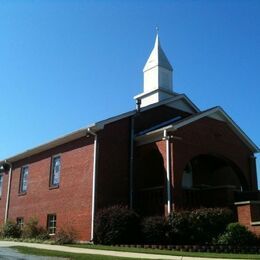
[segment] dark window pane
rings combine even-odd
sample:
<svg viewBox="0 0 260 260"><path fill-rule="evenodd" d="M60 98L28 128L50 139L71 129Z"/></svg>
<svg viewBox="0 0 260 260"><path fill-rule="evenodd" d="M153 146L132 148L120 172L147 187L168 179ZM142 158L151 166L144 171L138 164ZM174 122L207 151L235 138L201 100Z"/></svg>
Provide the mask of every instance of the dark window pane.
<svg viewBox="0 0 260 260"><path fill-rule="evenodd" d="M27 166L22 168L21 177L20 191L22 192L26 192L27 191L28 183L28 176L29 170Z"/></svg>
<svg viewBox="0 0 260 260"><path fill-rule="evenodd" d="M55 157L53 158L52 171L52 185L56 186L59 185L60 179L60 170L61 168L60 157Z"/></svg>

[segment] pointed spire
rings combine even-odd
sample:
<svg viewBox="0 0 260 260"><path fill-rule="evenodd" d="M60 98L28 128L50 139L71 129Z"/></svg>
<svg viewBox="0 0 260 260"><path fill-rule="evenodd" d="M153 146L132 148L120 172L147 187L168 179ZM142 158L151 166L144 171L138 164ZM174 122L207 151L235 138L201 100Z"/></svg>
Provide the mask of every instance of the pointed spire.
<svg viewBox="0 0 260 260"><path fill-rule="evenodd" d="M154 103L159 102L166 99L174 96L175 95L173 91L172 82L173 69L164 52L161 47L158 32L158 27L156 30L156 35L154 47L144 67L143 72L144 77L143 86L143 93L140 94L134 97L137 100L141 101L141 107L144 107Z"/></svg>
<svg viewBox="0 0 260 260"><path fill-rule="evenodd" d="M164 52L162 48L161 47L160 41L159 39L158 28L157 26L156 31L157 31L156 36L154 47L145 65L143 70L144 72L156 66L159 66L171 71L173 70L173 69Z"/></svg>

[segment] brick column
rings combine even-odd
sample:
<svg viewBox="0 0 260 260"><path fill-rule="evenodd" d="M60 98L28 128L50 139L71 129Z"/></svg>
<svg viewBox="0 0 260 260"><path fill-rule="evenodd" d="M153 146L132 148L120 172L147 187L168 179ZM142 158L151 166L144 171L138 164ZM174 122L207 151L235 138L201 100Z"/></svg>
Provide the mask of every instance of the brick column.
<svg viewBox="0 0 260 260"><path fill-rule="evenodd" d="M236 202L235 205L237 209L238 222L242 225L246 226L248 229L257 235L260 236L260 201L244 201L242 202Z"/></svg>

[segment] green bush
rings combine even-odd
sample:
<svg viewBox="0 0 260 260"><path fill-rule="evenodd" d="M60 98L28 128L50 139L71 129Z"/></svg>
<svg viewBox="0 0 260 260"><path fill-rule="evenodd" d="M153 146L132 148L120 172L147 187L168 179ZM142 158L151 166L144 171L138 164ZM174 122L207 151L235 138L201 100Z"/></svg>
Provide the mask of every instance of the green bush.
<svg viewBox="0 0 260 260"><path fill-rule="evenodd" d="M137 242L139 225L139 217L134 211L130 210L123 206L118 206L116 205L99 211L96 217L95 223L94 238L94 242L98 244L105 244L109 245L114 244L124 244L135 243Z"/></svg>
<svg viewBox="0 0 260 260"><path fill-rule="evenodd" d="M173 244L190 244L191 240L190 237L192 234L192 230L190 226L190 221L189 216L190 212L186 211L172 211L168 218L169 232L169 242Z"/></svg>
<svg viewBox="0 0 260 260"><path fill-rule="evenodd" d="M227 227L225 232L221 235L219 237L216 242L219 244L227 245L246 246L259 245L259 241L255 234L249 231L245 226L241 225L238 223L230 223Z"/></svg>
<svg viewBox="0 0 260 260"><path fill-rule="evenodd" d="M60 244L58 245L66 244L70 244L74 242L75 240L75 234L74 230L70 229L65 230L63 229L59 230L55 235L55 239L54 237L55 244Z"/></svg>
<svg viewBox="0 0 260 260"><path fill-rule="evenodd" d="M228 224L233 221L234 217L232 211L228 209L216 208L202 208L197 210L188 211L172 212L168 218L169 228L169 235L171 243L180 244L200 244L211 243L213 239L219 236L225 229Z"/></svg>
<svg viewBox="0 0 260 260"><path fill-rule="evenodd" d="M212 242L212 239L218 236L224 231L226 227L230 222L234 221L234 217L232 211L228 209L216 208L210 208L206 209L199 209L192 211L192 214L190 215L192 228L194 230L193 241L201 244L204 243L208 243Z"/></svg>
<svg viewBox="0 0 260 260"><path fill-rule="evenodd" d="M15 223L12 221L8 221L3 225L2 230L1 232L3 237L7 237L18 238L21 236L21 230L19 226Z"/></svg>
<svg viewBox="0 0 260 260"><path fill-rule="evenodd" d="M40 226L39 225L38 230L36 233L37 234L35 238L38 240L46 240L50 239L49 233L47 229Z"/></svg>
<svg viewBox="0 0 260 260"><path fill-rule="evenodd" d="M25 224L22 231L22 237L25 238L31 238L40 239L42 240L49 239L49 237L48 233L46 229L38 225L38 219L33 217L26 223Z"/></svg>
<svg viewBox="0 0 260 260"><path fill-rule="evenodd" d="M168 227L167 220L163 217L157 216L153 216L155 217L148 217L142 220L141 225L141 231L142 243L147 244L163 244L167 243L167 235Z"/></svg>

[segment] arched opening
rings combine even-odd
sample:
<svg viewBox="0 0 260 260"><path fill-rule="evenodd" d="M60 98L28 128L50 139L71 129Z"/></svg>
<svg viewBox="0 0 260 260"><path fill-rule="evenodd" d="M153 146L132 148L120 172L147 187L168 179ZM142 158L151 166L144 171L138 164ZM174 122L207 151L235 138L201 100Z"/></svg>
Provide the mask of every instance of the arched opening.
<svg viewBox="0 0 260 260"><path fill-rule="evenodd" d="M231 161L223 157L209 154L202 154L191 159L186 165L183 171L182 177L183 199L183 207L188 208L203 206L207 207L226 206L231 206L236 199L236 193L243 191L248 190L248 184L241 170Z"/></svg>
<svg viewBox="0 0 260 260"><path fill-rule="evenodd" d="M161 154L156 145L152 144L147 146L139 147L136 152L135 165L135 204L135 208L140 214L145 216L160 215L164 215L164 207L165 191L164 187L165 183L165 172L163 158Z"/></svg>

